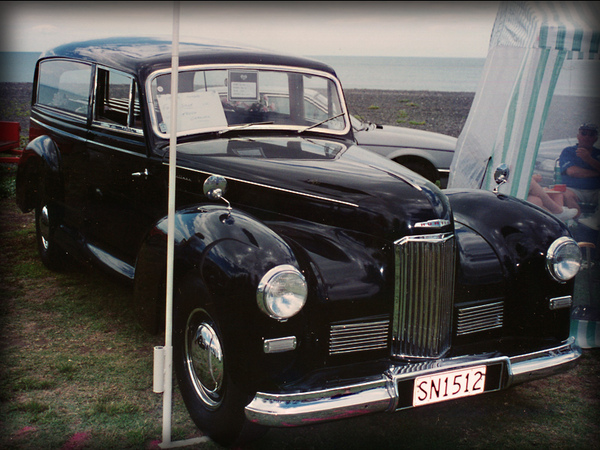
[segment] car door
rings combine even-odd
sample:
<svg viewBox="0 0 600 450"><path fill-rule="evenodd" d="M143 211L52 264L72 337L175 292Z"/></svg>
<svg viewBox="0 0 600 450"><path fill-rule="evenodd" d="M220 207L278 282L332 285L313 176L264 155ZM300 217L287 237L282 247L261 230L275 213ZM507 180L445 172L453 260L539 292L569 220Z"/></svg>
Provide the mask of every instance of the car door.
<svg viewBox="0 0 600 450"><path fill-rule="evenodd" d="M86 201L85 190L85 177L86 145L88 130L94 67L91 63L71 60L50 58L40 62L36 74L37 78L31 115L30 140L47 135L58 152L49 162L54 166L60 166L60 186L53 186L54 190L63 193L54 200L61 201L62 221L69 229L80 229L83 222Z"/></svg>
<svg viewBox="0 0 600 450"><path fill-rule="evenodd" d="M110 257L126 263L133 267L138 250L144 235L155 220L166 214L166 198L162 187L161 174L164 170L160 161L149 158L140 108L138 85L133 76L115 70L98 67L96 74L96 88L92 122L87 143L88 161L88 194L86 233L90 241L92 251L110 265Z"/></svg>

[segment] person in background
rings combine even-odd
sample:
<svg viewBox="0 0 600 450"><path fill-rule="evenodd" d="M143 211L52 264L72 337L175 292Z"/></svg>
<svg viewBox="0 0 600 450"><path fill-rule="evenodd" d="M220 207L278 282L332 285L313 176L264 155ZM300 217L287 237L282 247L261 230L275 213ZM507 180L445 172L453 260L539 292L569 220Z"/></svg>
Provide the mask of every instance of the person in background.
<svg viewBox="0 0 600 450"><path fill-rule="evenodd" d="M568 196L563 199L564 206L553 200L539 184L541 177L540 175L534 174L531 181L527 201L545 209L561 220L566 222L568 220L578 216L579 214L579 208L576 203L573 205L569 204L569 198Z"/></svg>
<svg viewBox="0 0 600 450"><path fill-rule="evenodd" d="M590 123L584 123L579 128L577 136L578 144L564 149L561 154L559 161L563 183L576 194L579 204L586 203L597 205L594 214L590 217L578 218L579 222L595 230L600 230L600 149L593 147L598 138L598 126Z"/></svg>

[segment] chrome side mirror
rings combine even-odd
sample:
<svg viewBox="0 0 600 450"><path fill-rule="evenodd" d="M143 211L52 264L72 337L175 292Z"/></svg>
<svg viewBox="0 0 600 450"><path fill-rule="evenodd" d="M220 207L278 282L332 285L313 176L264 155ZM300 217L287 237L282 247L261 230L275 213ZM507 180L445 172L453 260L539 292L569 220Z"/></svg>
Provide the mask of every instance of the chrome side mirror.
<svg viewBox="0 0 600 450"><path fill-rule="evenodd" d="M215 175L210 175L205 181L203 186L203 190L206 197L212 200L223 200L227 204L227 208L230 213L232 209L230 204L223 196L226 191L227 187L227 182L224 177Z"/></svg>
<svg viewBox="0 0 600 450"><path fill-rule="evenodd" d="M508 165L504 163L497 167L494 173L494 178L497 185L493 192L498 194L498 189L504 184L508 181L509 176L510 172Z"/></svg>

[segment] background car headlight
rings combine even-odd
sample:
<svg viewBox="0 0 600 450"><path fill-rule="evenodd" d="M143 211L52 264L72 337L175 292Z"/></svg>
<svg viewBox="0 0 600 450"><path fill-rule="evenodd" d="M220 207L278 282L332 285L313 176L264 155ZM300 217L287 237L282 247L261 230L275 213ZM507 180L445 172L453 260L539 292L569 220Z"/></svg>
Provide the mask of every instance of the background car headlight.
<svg viewBox="0 0 600 450"><path fill-rule="evenodd" d="M303 275L294 267L290 265L281 265L275 267L267 272L260 281L257 291L257 300L259 308L266 314L271 317L281 321L286 320L299 312L305 304L307 296L307 284Z"/></svg>
<svg viewBox="0 0 600 450"><path fill-rule="evenodd" d="M577 243L572 238L566 237L561 237L553 242L549 248L546 257L546 262L547 268L553 278L560 282L565 282L573 278L578 272L581 266L582 257L580 248Z"/></svg>

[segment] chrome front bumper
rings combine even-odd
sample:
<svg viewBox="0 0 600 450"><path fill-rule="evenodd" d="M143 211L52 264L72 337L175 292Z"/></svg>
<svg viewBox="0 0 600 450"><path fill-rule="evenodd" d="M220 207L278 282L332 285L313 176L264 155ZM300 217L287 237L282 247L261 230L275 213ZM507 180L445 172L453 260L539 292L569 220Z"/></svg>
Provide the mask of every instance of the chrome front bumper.
<svg viewBox="0 0 600 450"><path fill-rule="evenodd" d="M497 385L485 391L496 391L523 382L548 376L566 370L574 365L581 354L581 349L575 345L575 338L570 338L558 347L513 357L484 358L466 357L443 359L392 367L378 378L361 383L320 390L287 394L278 394L258 392L250 404L245 407L246 417L252 422L271 427L287 427L307 425L377 412L391 412L412 407L407 400L406 390L412 391L412 381L419 376L459 369L482 364L497 368L498 376Z"/></svg>

